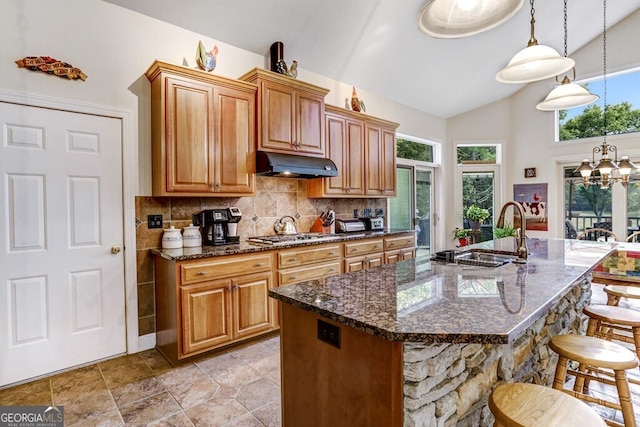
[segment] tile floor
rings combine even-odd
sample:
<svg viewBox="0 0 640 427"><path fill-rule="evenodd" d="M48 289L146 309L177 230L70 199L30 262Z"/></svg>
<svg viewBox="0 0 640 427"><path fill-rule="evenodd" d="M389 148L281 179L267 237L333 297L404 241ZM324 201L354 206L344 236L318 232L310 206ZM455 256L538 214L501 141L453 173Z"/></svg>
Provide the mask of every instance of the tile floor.
<svg viewBox="0 0 640 427"><path fill-rule="evenodd" d="M281 427L279 336L271 336L241 346L221 351L174 368L155 350L125 356L0 391L0 405L64 405L66 426L162 426ZM602 398L609 399L616 394L614 387L592 383L591 390ZM640 386L631 384L632 397L637 420L640 426ZM622 421L620 411L594 406L604 416ZM606 299L600 285L594 285L593 303L605 303ZM620 304L640 309L640 304L624 302ZM640 372L629 375L640 379Z"/></svg>
<svg viewBox="0 0 640 427"><path fill-rule="evenodd" d="M125 356L0 391L0 405L64 405L65 426L175 426L274 427L281 426L279 336L273 336L209 356L174 368L155 350Z"/></svg>

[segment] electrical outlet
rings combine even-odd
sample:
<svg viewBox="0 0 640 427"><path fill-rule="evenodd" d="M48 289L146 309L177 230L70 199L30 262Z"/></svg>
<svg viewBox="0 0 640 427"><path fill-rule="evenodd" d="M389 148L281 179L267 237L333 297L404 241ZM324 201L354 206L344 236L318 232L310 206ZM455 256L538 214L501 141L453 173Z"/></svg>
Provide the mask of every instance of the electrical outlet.
<svg viewBox="0 0 640 427"><path fill-rule="evenodd" d="M148 228L150 229L154 229L161 228L163 227L162 222L163 222L162 217L162 215L148 215Z"/></svg>
<svg viewBox="0 0 640 427"><path fill-rule="evenodd" d="M201 214L199 213L194 213L196 214L192 214L192 222L194 226L201 226Z"/></svg>
<svg viewBox="0 0 640 427"><path fill-rule="evenodd" d="M333 325L318 319L317 328L317 338L322 341L327 343L339 349L341 348L341 332L340 327Z"/></svg>

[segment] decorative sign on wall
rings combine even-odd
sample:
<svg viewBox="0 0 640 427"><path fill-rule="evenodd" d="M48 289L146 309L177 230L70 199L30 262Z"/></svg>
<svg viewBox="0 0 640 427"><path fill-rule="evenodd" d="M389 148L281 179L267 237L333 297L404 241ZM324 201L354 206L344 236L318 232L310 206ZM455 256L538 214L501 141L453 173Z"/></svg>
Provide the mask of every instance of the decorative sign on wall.
<svg viewBox="0 0 640 427"><path fill-rule="evenodd" d="M46 56L29 56L15 61L19 68L25 68L34 71L39 71L65 78L72 80L80 79L84 81L87 77L81 70L65 62Z"/></svg>
<svg viewBox="0 0 640 427"><path fill-rule="evenodd" d="M530 168L525 168L524 171L524 177L527 178L531 178L536 177L536 168L534 167Z"/></svg>
<svg viewBox="0 0 640 427"><path fill-rule="evenodd" d="M526 226L526 230L548 231L546 208L547 208L547 199L548 183L540 183L538 184L514 184L514 200L521 204L525 210ZM514 217L514 228L520 227L520 219L516 214Z"/></svg>

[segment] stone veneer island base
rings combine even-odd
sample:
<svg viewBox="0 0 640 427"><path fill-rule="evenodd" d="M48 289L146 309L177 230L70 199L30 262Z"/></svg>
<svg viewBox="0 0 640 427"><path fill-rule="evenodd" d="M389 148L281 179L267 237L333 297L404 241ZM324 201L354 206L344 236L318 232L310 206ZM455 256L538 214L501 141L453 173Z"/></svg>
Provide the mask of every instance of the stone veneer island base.
<svg viewBox="0 0 640 427"><path fill-rule="evenodd" d="M494 269L436 265L427 261L411 261L275 289L271 295L280 300L283 426L346 426L491 426L494 421L486 403L491 391L501 382L530 382L551 386L557 357L547 346L552 335L585 332L585 320L581 310L591 298L589 270L612 249L610 245L565 246L564 241L545 241L543 255L534 253L527 266L505 266ZM502 290L498 294L465 299L464 283L469 280L486 280ZM576 250L580 254L583 266L569 265ZM408 303L406 291L413 294Z"/></svg>

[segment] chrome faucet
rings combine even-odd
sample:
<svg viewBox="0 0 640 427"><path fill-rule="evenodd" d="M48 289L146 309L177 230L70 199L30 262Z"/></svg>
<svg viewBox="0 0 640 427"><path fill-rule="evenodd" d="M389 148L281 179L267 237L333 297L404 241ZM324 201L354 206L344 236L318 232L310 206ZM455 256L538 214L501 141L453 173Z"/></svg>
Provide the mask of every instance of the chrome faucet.
<svg viewBox="0 0 640 427"><path fill-rule="evenodd" d="M509 201L504 204L501 210L498 220L496 224L496 228L504 228L504 218L507 207L511 205L517 210L521 220L522 228L518 229L518 233L516 239L518 247L516 253L519 258L525 262L528 257L528 249L526 243L526 221L525 212L523 206L519 203L515 201Z"/></svg>

